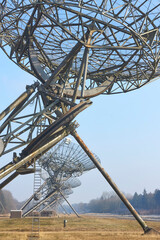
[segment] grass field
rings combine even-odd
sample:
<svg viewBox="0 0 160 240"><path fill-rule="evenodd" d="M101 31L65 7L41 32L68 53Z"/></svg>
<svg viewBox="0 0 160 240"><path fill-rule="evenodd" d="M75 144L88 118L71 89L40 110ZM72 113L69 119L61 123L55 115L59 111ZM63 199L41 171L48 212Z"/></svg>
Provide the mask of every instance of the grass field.
<svg viewBox="0 0 160 240"><path fill-rule="evenodd" d="M107 218L89 217L83 216L79 218L71 216L66 218L62 217L46 218L40 218L40 232L39 239L48 240L138 240L142 239L147 240L158 239L160 240L160 235L143 235L143 232L141 228L135 220L117 219L111 218ZM14 219L4 218L0 218L0 240L29 240L31 235L32 223L32 218ZM147 222L148 226L153 228L160 232L160 222ZM64 219L67 219L67 225L64 229L64 224L63 226Z"/></svg>

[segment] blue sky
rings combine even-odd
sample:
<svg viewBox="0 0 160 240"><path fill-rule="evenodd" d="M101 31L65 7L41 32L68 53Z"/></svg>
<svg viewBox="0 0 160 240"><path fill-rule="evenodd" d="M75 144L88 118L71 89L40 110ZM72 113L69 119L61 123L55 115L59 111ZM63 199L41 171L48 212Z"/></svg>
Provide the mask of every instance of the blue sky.
<svg viewBox="0 0 160 240"><path fill-rule="evenodd" d="M140 89L129 93L116 95L104 96L99 96L92 99L93 105L81 113L76 119L79 122L80 126L77 130L79 134L91 150L97 154L101 160L102 165L123 192L132 194L137 191L139 193L143 192L144 187L149 192L153 192L156 188L160 189L160 146L160 110L159 106L160 80L156 80ZM0 53L0 64L1 68L0 83L0 112L25 90L26 84L32 84L34 80L32 76L22 70L9 60L1 50ZM100 196L105 191L112 191L108 184L97 170L92 170L80 178L82 185L76 189L69 199L72 202L87 202L92 199ZM18 177L5 188L11 191L14 197L21 201L25 199L31 195L33 191L33 176L28 176ZM8 159L10 157L1 160L0 166L2 166Z"/></svg>

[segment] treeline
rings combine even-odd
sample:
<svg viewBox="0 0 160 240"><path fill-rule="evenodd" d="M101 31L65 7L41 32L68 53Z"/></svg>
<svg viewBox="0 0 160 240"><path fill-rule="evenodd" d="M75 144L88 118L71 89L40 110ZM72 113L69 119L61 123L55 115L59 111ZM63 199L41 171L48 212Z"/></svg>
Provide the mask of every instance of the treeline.
<svg viewBox="0 0 160 240"><path fill-rule="evenodd" d="M85 203L73 204L73 206L78 213L102 213L123 214L129 214L129 212L125 205L123 203L115 193L112 193L104 192L100 198L94 199L89 202L90 203ZM144 189L143 193L141 194L136 193L132 196L133 195L128 195L126 196L127 198L137 211L141 214L160 214L160 190L158 189L155 190L154 193L149 193ZM11 211L9 210L20 209L23 203L18 202L17 200L13 198L12 194L9 191L5 190L0 190L0 213L7 213ZM72 211L71 210L68 205L67 207L66 205L64 206L68 213Z"/></svg>
<svg viewBox="0 0 160 240"><path fill-rule="evenodd" d="M73 204L73 205L77 212L82 213L102 213L123 214L129 214L128 210L121 200L114 194L105 192L106 193L103 193L101 197L96 199L91 200L89 203L85 203ZM127 198L139 213L144 214L160 214L160 190L156 189L153 193L147 193L145 189L142 194L135 193L132 197L131 195L126 196ZM67 206L67 210L70 211L68 207Z"/></svg>
<svg viewBox="0 0 160 240"><path fill-rule="evenodd" d="M154 193L147 193L145 189L144 188L143 194L139 194L139 196L136 192L131 200L131 202L136 209L140 212L142 213L153 214L160 214L160 190L158 189L155 190Z"/></svg>
<svg viewBox="0 0 160 240"><path fill-rule="evenodd" d="M12 210L19 209L21 204L22 203L20 203L15 199L14 199L12 195L9 191L5 190L0 190L0 214L9 213L11 209Z"/></svg>

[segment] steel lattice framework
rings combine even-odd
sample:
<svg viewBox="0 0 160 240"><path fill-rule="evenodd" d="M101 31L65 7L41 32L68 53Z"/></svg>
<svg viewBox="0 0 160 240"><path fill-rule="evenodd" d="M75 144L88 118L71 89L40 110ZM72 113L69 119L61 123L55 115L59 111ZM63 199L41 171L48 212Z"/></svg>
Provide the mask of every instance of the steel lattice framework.
<svg viewBox="0 0 160 240"><path fill-rule="evenodd" d="M0 47L14 63L37 78L38 82L28 87L25 92L0 114L0 118L3 122L0 127L0 156L12 152L18 148L23 148L19 154L14 153L12 161L8 163L0 169L0 180L9 175L0 185L0 189L10 182L20 174L27 174L35 171L32 167L36 160L69 134L73 136L121 199L142 227L145 233L151 230L138 214L101 165L76 132L77 125L73 120L79 113L91 105L90 98L102 94L110 94L126 92L137 89L160 76L160 5L159 0L53 0L0 0ZM58 162L54 158L54 168L51 167L53 161L46 161L50 166L50 170L45 167L51 173ZM29 113L25 112L34 99L33 109Z"/></svg>
<svg viewBox="0 0 160 240"><path fill-rule="evenodd" d="M28 205L33 198L37 200L36 204L35 204L23 215L26 216L34 210L38 208L40 212L45 209L53 203L57 206L59 202L65 201L67 196L73 193L72 188L75 188L81 185L81 183L77 177L81 176L85 172L95 168L95 166L87 155L79 145L72 142L70 138L66 138L60 142L48 152L41 157L38 161L43 170L42 177L44 182L39 188L36 193L33 194L27 201L22 208L23 209ZM100 161L97 156L95 157Z"/></svg>
<svg viewBox="0 0 160 240"><path fill-rule="evenodd" d="M58 176L63 179L67 179L71 177L72 176L77 177L81 175L85 172L95 168L95 166L87 155L84 151L79 145L74 143L68 138L66 138L57 144L49 151L45 154L39 159L39 163L46 171L53 180L53 182L57 175ZM96 159L100 162L99 158L95 155Z"/></svg>
<svg viewBox="0 0 160 240"><path fill-rule="evenodd" d="M37 192L32 195L25 203L21 208L24 212L23 216L25 217L27 216L35 210L39 212L41 212L52 205L52 206L55 210L61 202L62 204L65 200L69 203L67 200L68 196L73 193L73 188L80 187L81 183L79 179L74 177L72 177L66 180L66 181L54 178L54 182L51 178L47 178L37 191ZM71 205L69 204L73 210L76 214L78 217L78 215ZM37 203L32 203L35 202Z"/></svg>
<svg viewBox="0 0 160 240"><path fill-rule="evenodd" d="M130 1L121 0L109 1L92 0L86 1L81 0L65 1L46 1L48 0L26 1L13 0L7 1L3 0L1 6L1 46L8 56L12 60L21 67L38 78L41 82L52 86L54 92L63 94L74 99L82 97L86 98L102 93L113 93L126 92L140 87L154 78L159 75L159 18L160 6L157 1L140 1L136 0Z"/></svg>

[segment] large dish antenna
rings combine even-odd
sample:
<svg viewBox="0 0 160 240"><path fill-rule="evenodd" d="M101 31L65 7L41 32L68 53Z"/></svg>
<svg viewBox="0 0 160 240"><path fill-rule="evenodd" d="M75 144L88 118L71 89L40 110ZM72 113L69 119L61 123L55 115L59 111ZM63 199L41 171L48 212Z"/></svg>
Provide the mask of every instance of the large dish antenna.
<svg viewBox="0 0 160 240"><path fill-rule="evenodd" d="M39 155L43 154L62 139L71 133L83 149L131 212L146 233L152 230L146 224L131 205L99 163L96 158L90 151L75 130L76 126L72 121L78 113L88 107L91 103L87 99L102 94L110 94L126 92L137 89L156 78L160 76L159 62L160 44L160 35L159 31L160 21L160 5L158 1L154 0L82 0L34 0L1 0L0 7L0 46L10 59L23 69L37 78L42 86L33 86L31 91L27 91L4 111L0 115L0 120L10 114L0 128L0 133L7 130L7 133L0 136L3 142L0 146L1 156L5 153L8 143L18 143L12 141L16 138L21 141L18 147L28 143L28 145L21 153L18 158L15 154L12 161L0 169L0 179L15 171L12 175L7 178L1 185L2 188L20 174L26 174L29 166L38 159ZM42 121L39 122L39 117L43 114L48 120L49 127L45 125L43 131L38 136L33 139L31 138L32 132L26 140L22 142L20 137L23 133L28 131L28 127L23 131L18 128L12 130L10 126L10 120L18 119L16 116L21 112L33 91L35 87L37 88L37 96L40 92L45 111L41 110L39 116L34 114L31 127L35 130L35 126L42 126ZM54 108L56 118L51 115L52 107L47 107L54 103L59 108L57 113L57 109ZM22 129L30 120L21 125ZM80 99L80 103L76 104L76 99Z"/></svg>
<svg viewBox="0 0 160 240"><path fill-rule="evenodd" d="M47 86L50 85L54 92L64 95L71 98L75 101L76 98L86 98L95 96L101 93L114 93L125 92L139 88L159 75L159 19L160 5L155 1L131 1L117 0L113 1L97 0L78 0L50 1L44 0L40 1L18 0L3 0L1 4L1 46L8 56L8 57L22 68L32 74Z"/></svg>

